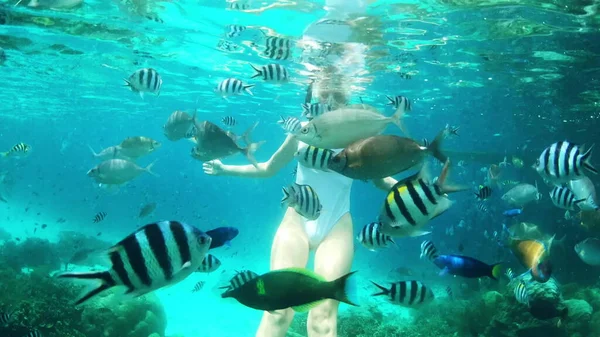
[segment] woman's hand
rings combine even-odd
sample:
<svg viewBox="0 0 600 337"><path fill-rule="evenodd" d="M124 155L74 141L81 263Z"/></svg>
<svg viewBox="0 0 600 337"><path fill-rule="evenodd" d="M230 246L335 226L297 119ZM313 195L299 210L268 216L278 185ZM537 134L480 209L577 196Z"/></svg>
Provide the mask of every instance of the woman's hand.
<svg viewBox="0 0 600 337"><path fill-rule="evenodd" d="M214 160L207 162L203 163L203 170L206 174L211 175L221 175L223 172L223 165L221 161L219 160Z"/></svg>

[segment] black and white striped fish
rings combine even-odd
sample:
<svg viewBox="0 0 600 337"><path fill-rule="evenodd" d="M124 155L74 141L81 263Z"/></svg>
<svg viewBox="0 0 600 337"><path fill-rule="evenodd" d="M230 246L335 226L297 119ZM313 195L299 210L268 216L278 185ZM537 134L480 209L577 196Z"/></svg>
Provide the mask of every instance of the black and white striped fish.
<svg viewBox="0 0 600 337"><path fill-rule="evenodd" d="M195 292L201 291L205 284L205 282L203 281L198 281L195 285L193 289L192 290L193 294Z"/></svg>
<svg viewBox="0 0 600 337"><path fill-rule="evenodd" d="M506 272L505 273L505 274L508 278L509 280L513 280L515 277L514 271L510 268L507 268Z"/></svg>
<svg viewBox="0 0 600 337"><path fill-rule="evenodd" d="M226 31L227 31L226 35L228 38L232 38L237 37L244 31L248 28L247 27L242 25L238 25L233 24L226 26Z"/></svg>
<svg viewBox="0 0 600 337"><path fill-rule="evenodd" d="M93 221L93 223L98 223L102 221L106 218L107 214L106 212L99 212L94 216Z"/></svg>
<svg viewBox="0 0 600 337"><path fill-rule="evenodd" d="M429 144L430 144L428 140L429 139L423 138L422 141L423 146L427 148L428 146L429 148Z"/></svg>
<svg viewBox="0 0 600 337"><path fill-rule="evenodd" d="M22 337L43 337L42 333L38 330L32 330L27 334Z"/></svg>
<svg viewBox="0 0 600 337"><path fill-rule="evenodd" d="M29 154L31 150L31 146L27 144L21 142L21 143L16 144L12 147L6 152L0 152L0 157L4 157L13 156L17 157L21 156L25 156Z"/></svg>
<svg viewBox="0 0 600 337"><path fill-rule="evenodd" d="M409 99L403 96L396 96L392 97L390 96L386 96L388 100L388 105L392 105L397 109L401 108L399 107L404 107L404 111L410 111L412 108L411 103Z"/></svg>
<svg viewBox="0 0 600 337"><path fill-rule="evenodd" d="M484 202L479 202L477 205L477 209L484 213L487 213L489 209L486 203Z"/></svg>
<svg viewBox="0 0 600 337"><path fill-rule="evenodd" d="M282 204L295 209L298 214L309 220L316 220L320 215L322 208L320 201L315 191L308 185L302 185L294 183L287 188L282 188L284 196L281 201Z"/></svg>
<svg viewBox="0 0 600 337"><path fill-rule="evenodd" d="M116 286L123 286L127 288L126 294L134 296L140 296L165 286L174 284L184 279L199 268L210 246L212 239L202 231L190 225L176 221L163 221L156 223L148 224L126 237L108 250L108 255L112 265L109 270L96 272L77 272L59 274L59 278L79 279L101 281L99 286L86 293L76 301L77 305L81 304L104 291Z"/></svg>
<svg viewBox="0 0 600 337"><path fill-rule="evenodd" d="M560 187L556 186L550 191L550 196L552 201L555 206L562 209L574 211L575 210L575 206L587 199L582 199L576 200L575 194L569 189L565 187Z"/></svg>
<svg viewBox="0 0 600 337"><path fill-rule="evenodd" d="M218 289L223 289L232 290L236 289L240 287L249 281L259 276L258 274L249 270L241 270L243 271L238 271L230 281L230 284L227 286L221 287Z"/></svg>
<svg viewBox="0 0 600 337"><path fill-rule="evenodd" d="M448 296L449 299L454 299L452 288L449 286L446 287L446 292Z"/></svg>
<svg viewBox="0 0 600 337"><path fill-rule="evenodd" d="M476 197L480 200L484 200L490 197L492 193L492 188L488 186L480 186L479 191L475 193Z"/></svg>
<svg viewBox="0 0 600 337"><path fill-rule="evenodd" d="M216 271L221 265L221 261L213 255L211 254L207 254L197 271L197 272L206 273L210 273Z"/></svg>
<svg viewBox="0 0 600 337"><path fill-rule="evenodd" d="M421 247L421 252L420 257L421 259L426 258L431 261L435 259L439 255L437 249L433 243L432 241L426 240L422 242Z"/></svg>
<svg viewBox="0 0 600 337"><path fill-rule="evenodd" d="M158 96L160 92L163 82L161 77L155 69L151 68L143 68L134 72L128 79L124 79L126 83L125 85L129 87L133 92L138 92L143 99L143 92L149 92L154 93Z"/></svg>
<svg viewBox="0 0 600 337"><path fill-rule="evenodd" d="M289 39L278 37L268 36L265 41L265 49L263 53L264 56L270 59L277 60L289 60L292 56L292 41Z"/></svg>
<svg viewBox="0 0 600 337"><path fill-rule="evenodd" d="M221 121L223 124L231 127L236 125L236 121L234 117L230 116L226 116L221 119Z"/></svg>
<svg viewBox="0 0 600 337"><path fill-rule="evenodd" d="M229 78L220 82L215 89L217 93L224 97L234 95L238 95L244 92L248 93L250 96L254 94L249 90L255 85L245 85L241 80L233 78Z"/></svg>
<svg viewBox="0 0 600 337"><path fill-rule="evenodd" d="M597 170L590 162L593 146L584 152L582 147L565 141L561 141L553 144L547 148L543 150L533 167L541 176L554 183L567 182L571 180L575 180L584 176L584 168L594 174L598 174Z"/></svg>
<svg viewBox="0 0 600 337"><path fill-rule="evenodd" d="M299 119L294 117L285 117L281 116L281 121L280 119L277 123L281 125L284 130L289 133L295 133L299 131L302 127L301 123Z"/></svg>
<svg viewBox="0 0 600 337"><path fill-rule="evenodd" d="M302 115L308 119L312 119L325 113L331 111L331 106L327 104L323 103L306 103L302 104L302 106L303 110Z"/></svg>
<svg viewBox="0 0 600 337"><path fill-rule="evenodd" d="M244 0L240 0L238 1L229 2L228 7L230 10L246 10L250 9L250 5L249 5L248 1Z"/></svg>
<svg viewBox="0 0 600 337"><path fill-rule="evenodd" d="M258 68L251 64L249 65L255 70L255 74L251 78L261 77L264 81L271 82L285 82L289 80L289 75L287 70L284 66L277 64L269 64Z"/></svg>
<svg viewBox="0 0 600 337"><path fill-rule="evenodd" d="M518 302L526 305L529 306L529 295L528 291L527 286L524 280L520 280L518 284L515 286L514 291L515 297Z"/></svg>
<svg viewBox="0 0 600 337"><path fill-rule="evenodd" d="M392 303L411 307L420 305L429 302L434 299L434 293L420 281L411 280L413 281L404 281L392 283L389 289L382 286L372 281L373 284L381 290L381 292L373 294L372 296L386 295Z"/></svg>
<svg viewBox="0 0 600 337"><path fill-rule="evenodd" d="M295 157L296 157L299 163L306 167L327 171L329 162L334 155L334 151L327 149L323 149L312 146L307 146L302 148L295 153Z"/></svg>
<svg viewBox="0 0 600 337"><path fill-rule="evenodd" d="M13 318L14 311L8 311L0 313L0 325L5 325L11 322Z"/></svg>
<svg viewBox="0 0 600 337"><path fill-rule="evenodd" d="M389 236L381 233L379 229L380 224L377 222L373 222L364 226L358 235L357 240L366 248L372 251L374 251L379 248L384 248L388 247L390 243L396 245L395 241Z"/></svg>
<svg viewBox="0 0 600 337"><path fill-rule="evenodd" d="M426 223L433 218L438 216L450 208L453 202L448 198L446 194L462 190L465 188L457 188L445 185L445 180L448 174L449 162L447 161L438 179L432 184L423 169L417 174L406 178L396 183L388 193L378 219L382 224L381 229L382 233L396 237L413 236L418 236L431 233L422 229Z"/></svg>

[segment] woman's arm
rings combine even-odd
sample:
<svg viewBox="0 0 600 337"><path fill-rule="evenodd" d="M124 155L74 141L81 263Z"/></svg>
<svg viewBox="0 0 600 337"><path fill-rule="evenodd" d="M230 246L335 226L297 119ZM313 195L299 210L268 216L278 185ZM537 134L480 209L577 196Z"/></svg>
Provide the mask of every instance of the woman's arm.
<svg viewBox="0 0 600 337"><path fill-rule="evenodd" d="M264 178L273 176L282 168L292 160L297 150L298 142L293 136L289 135L288 136L280 147L271 157L267 162L260 163L255 167L252 165L224 165L218 160L214 160L203 164L203 168L204 172L210 175L222 175L257 178Z"/></svg>
<svg viewBox="0 0 600 337"><path fill-rule="evenodd" d="M391 177L387 177L385 178L373 180L374 185L378 188L387 192L397 183L397 180Z"/></svg>

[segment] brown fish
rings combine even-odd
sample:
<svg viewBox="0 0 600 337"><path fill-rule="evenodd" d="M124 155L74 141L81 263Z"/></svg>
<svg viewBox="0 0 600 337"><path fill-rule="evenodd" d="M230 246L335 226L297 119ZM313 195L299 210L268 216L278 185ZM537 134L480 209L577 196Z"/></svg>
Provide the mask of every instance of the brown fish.
<svg viewBox="0 0 600 337"><path fill-rule="evenodd" d="M442 140L450 133L455 133L456 129L446 128L438 133L434 141L427 147L422 146L412 139L393 135L378 135L354 142L332 158L328 166L329 169L350 178L364 180L384 178L400 173L422 163L426 156L430 154L442 162L446 162L447 156L441 152L440 147Z"/></svg>
<svg viewBox="0 0 600 337"><path fill-rule="evenodd" d="M192 150L191 157L204 162L230 156L239 152L243 153L254 166L257 166L257 162L253 154L264 141L252 143L250 139L251 133L258 123L256 123L247 130L243 135L239 137L229 131L225 131L218 126L208 121L200 123L196 123L196 134L195 139L196 145ZM247 148L240 147L237 142L241 137L247 144Z"/></svg>

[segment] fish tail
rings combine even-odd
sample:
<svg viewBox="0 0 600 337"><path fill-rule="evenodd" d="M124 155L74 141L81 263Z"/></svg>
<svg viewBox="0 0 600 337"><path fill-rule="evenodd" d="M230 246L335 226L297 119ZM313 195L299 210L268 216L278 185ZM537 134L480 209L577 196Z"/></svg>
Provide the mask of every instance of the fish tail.
<svg viewBox="0 0 600 337"><path fill-rule="evenodd" d="M583 154L582 158L582 162L584 167L591 172L595 174L598 174L598 170L590 163L591 156L594 145L593 145Z"/></svg>
<svg viewBox="0 0 600 337"><path fill-rule="evenodd" d="M386 295L390 293L390 290L372 281L370 282L373 284L381 290L382 291L374 294L371 295L373 296L377 296Z"/></svg>
<svg viewBox="0 0 600 337"><path fill-rule="evenodd" d="M386 96L386 97L388 100L389 101L387 105L393 105L395 104L395 100L391 97L387 95Z"/></svg>
<svg viewBox="0 0 600 337"><path fill-rule="evenodd" d="M310 107L309 103L304 103L302 104L301 105L303 110L302 115L303 116L308 116L310 112Z"/></svg>
<svg viewBox="0 0 600 337"><path fill-rule="evenodd" d="M407 130L404 125L402 119L409 104L408 99L404 97L402 97L402 101L401 101L399 106L393 116L390 117L392 122L399 127L402 132L406 135L408 136L409 135Z"/></svg>
<svg viewBox="0 0 600 337"><path fill-rule="evenodd" d="M444 163L447 161L448 157L441 151L441 147L442 141L446 138L446 134L448 129L444 129L438 133L435 138L432 142L427 148L428 151L437 159L441 162Z"/></svg>
<svg viewBox="0 0 600 337"><path fill-rule="evenodd" d="M98 280L102 283L97 287L87 292L79 299L75 302L75 306L81 304L102 292L115 286L117 284L108 271L102 271L104 272L76 273L64 273L57 276L60 278L83 279L84 280Z"/></svg>
<svg viewBox="0 0 600 337"><path fill-rule="evenodd" d="M88 147L94 156L97 157L99 156L99 154L95 152L91 146L89 144Z"/></svg>
<svg viewBox="0 0 600 337"><path fill-rule="evenodd" d="M10 151L6 151L8 152L0 152L0 157L6 157L8 156Z"/></svg>
<svg viewBox="0 0 600 337"><path fill-rule="evenodd" d="M453 193L463 191L468 189L469 187L465 186L448 184L446 181L449 173L450 161L451 160L447 159L437 181L435 183L440 189L444 193Z"/></svg>
<svg viewBox="0 0 600 337"><path fill-rule="evenodd" d="M262 70L255 67L254 65L250 64L250 66L254 69L255 73L251 78L255 78L261 76L263 76L263 74Z"/></svg>
<svg viewBox="0 0 600 337"><path fill-rule="evenodd" d="M244 149L244 153L253 166L257 167L258 164L254 156L254 154L259 147L265 143L265 141L261 141L253 143L251 140L251 136L252 132L258 124L258 122L256 122L246 130L242 136L241 136L244 140L248 147Z"/></svg>
<svg viewBox="0 0 600 337"><path fill-rule="evenodd" d="M356 271L353 271L335 280L330 282L333 286L334 292L332 298L338 301L346 303L354 306L358 306L358 290L357 283L355 275Z"/></svg>
<svg viewBox="0 0 600 337"><path fill-rule="evenodd" d="M160 176L152 171L151 170L154 165L155 165L156 161L153 162L143 169L143 170L152 175L156 177L158 177Z"/></svg>
<svg viewBox="0 0 600 337"><path fill-rule="evenodd" d="M128 79L124 79L124 83L125 81L124 86L125 86L129 87L132 91L136 91L135 90L132 85L130 81Z"/></svg>
<svg viewBox="0 0 600 337"><path fill-rule="evenodd" d="M282 186L283 197L281 201L282 206L283 205L287 205L290 201L290 194L287 188L283 187Z"/></svg>
<svg viewBox="0 0 600 337"><path fill-rule="evenodd" d="M247 93L252 96L254 96L250 89L256 85L244 85L243 88L243 90Z"/></svg>
<svg viewBox="0 0 600 337"><path fill-rule="evenodd" d="M497 264L493 264L490 269L490 277L495 280L499 280L498 279L502 273L502 263L495 263Z"/></svg>

